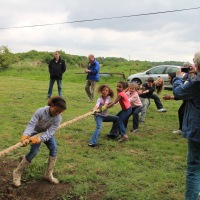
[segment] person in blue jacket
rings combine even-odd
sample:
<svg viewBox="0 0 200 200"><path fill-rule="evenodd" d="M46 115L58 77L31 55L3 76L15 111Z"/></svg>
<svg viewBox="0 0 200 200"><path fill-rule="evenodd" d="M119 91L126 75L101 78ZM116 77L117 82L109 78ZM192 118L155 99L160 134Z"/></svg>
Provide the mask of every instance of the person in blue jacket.
<svg viewBox="0 0 200 200"><path fill-rule="evenodd" d="M198 200L200 189L200 52L197 52L194 56L193 60L194 62L194 66L196 69L197 75L193 78L188 80L188 82L184 84L182 80L182 75L181 70L176 73L176 77L173 80L173 92L174 96L185 101L186 104L184 114L182 128L182 136L188 140L188 153L187 162L186 183L186 187L185 200Z"/></svg>
<svg viewBox="0 0 200 200"><path fill-rule="evenodd" d="M87 78L85 88L85 90L89 98L88 102L93 102L94 100L94 94L96 82L100 81L99 80L99 75L100 67L99 63L95 60L95 58L93 54L90 54L88 57L89 62L88 69L85 70L85 73L87 73Z"/></svg>

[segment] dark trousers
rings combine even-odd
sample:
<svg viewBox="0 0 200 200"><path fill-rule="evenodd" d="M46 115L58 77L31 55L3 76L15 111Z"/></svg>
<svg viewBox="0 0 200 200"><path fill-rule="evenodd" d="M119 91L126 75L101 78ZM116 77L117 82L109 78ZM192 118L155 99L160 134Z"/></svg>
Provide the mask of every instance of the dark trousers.
<svg viewBox="0 0 200 200"><path fill-rule="evenodd" d="M179 126L179 130L182 130L182 126L184 113L185 109L186 103L184 100L183 102L179 108L178 112Z"/></svg>
<svg viewBox="0 0 200 200"><path fill-rule="evenodd" d="M122 136L125 134L126 134L126 127L124 125L124 121L127 120L128 116L131 115L132 109L132 107L128 108L130 109L125 110L121 110L116 116L120 117L118 118L119 122L118 120L119 126L119 131ZM115 135L117 134L113 133L114 125L114 123L110 131L109 135Z"/></svg>
<svg viewBox="0 0 200 200"><path fill-rule="evenodd" d="M48 95L47 95L49 99L51 97L54 84L55 81L57 81L58 93L59 96L62 96L62 80L54 79L51 78L49 84Z"/></svg>
<svg viewBox="0 0 200 200"><path fill-rule="evenodd" d="M163 107L163 106L161 102L159 97L157 96L159 95L153 94L149 97L155 100L154 101L156 105L157 109L162 109Z"/></svg>
<svg viewBox="0 0 200 200"><path fill-rule="evenodd" d="M139 114L142 110L142 107L138 106L137 106L133 108L132 107L132 111L128 117L124 122L124 126L127 127L128 121L128 120L132 114L133 117L133 122L132 127L133 125L133 130L140 128L139 127Z"/></svg>

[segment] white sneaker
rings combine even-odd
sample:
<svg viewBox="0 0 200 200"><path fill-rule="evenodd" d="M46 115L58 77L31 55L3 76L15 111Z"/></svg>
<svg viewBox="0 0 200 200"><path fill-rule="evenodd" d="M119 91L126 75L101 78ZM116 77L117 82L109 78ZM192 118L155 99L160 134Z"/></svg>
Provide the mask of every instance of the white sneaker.
<svg viewBox="0 0 200 200"><path fill-rule="evenodd" d="M172 132L175 134L182 134L182 131L181 130L177 130Z"/></svg>
<svg viewBox="0 0 200 200"><path fill-rule="evenodd" d="M163 108L159 109L158 108L158 112L167 112L167 110Z"/></svg>
<svg viewBox="0 0 200 200"><path fill-rule="evenodd" d="M133 131L132 129L132 134L139 132L138 131L138 129L134 129Z"/></svg>

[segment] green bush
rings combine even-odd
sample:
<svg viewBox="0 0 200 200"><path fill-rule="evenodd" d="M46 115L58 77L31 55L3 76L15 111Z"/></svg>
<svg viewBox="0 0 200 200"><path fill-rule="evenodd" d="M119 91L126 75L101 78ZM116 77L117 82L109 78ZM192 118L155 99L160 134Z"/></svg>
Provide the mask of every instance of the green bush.
<svg viewBox="0 0 200 200"><path fill-rule="evenodd" d="M12 63L14 63L15 59L14 53L13 55L6 46L1 46L0 49L0 70L5 70L9 68Z"/></svg>
<svg viewBox="0 0 200 200"><path fill-rule="evenodd" d="M52 59L54 58L53 54L44 54L43 59L42 57L42 62L48 64L49 64Z"/></svg>

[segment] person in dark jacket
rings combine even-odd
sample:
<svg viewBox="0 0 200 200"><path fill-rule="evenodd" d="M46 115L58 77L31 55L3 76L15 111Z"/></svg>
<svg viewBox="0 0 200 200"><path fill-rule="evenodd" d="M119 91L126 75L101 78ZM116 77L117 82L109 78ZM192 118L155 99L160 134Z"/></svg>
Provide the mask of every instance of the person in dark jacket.
<svg viewBox="0 0 200 200"><path fill-rule="evenodd" d="M99 63L95 60L94 55L90 54L88 57L89 63L88 69L85 70L85 73L87 73L87 79L86 81L85 90L89 98L88 102L93 102L94 100L94 93L96 82L100 81L99 80L99 75L100 67Z"/></svg>
<svg viewBox="0 0 200 200"><path fill-rule="evenodd" d="M185 101L186 105L185 106L183 121L182 126L182 136L188 140L188 153L187 162L186 183L186 187L185 200L198 200L200 189L200 52L197 52L194 56L194 67L196 68L197 74L193 79L189 79L187 83L183 83L182 78L181 79L182 74L180 70L176 73L176 77L173 80L173 92L174 96Z"/></svg>
<svg viewBox="0 0 200 200"><path fill-rule="evenodd" d="M57 81L58 93L59 96L62 96L62 76L63 74L66 70L66 65L64 60L60 58L60 55L58 51L56 51L54 57L54 59L50 61L50 63L48 67L49 69L50 79L48 93L47 98L49 99L51 97L53 88L54 82Z"/></svg>
<svg viewBox="0 0 200 200"><path fill-rule="evenodd" d="M141 115L139 116L139 120L140 124L141 122L145 122L145 121L147 110L150 104L150 99L149 99L155 90L155 87L153 86L154 82L154 79L151 77L150 76L147 80L147 82L140 86L140 90L138 92L140 99L142 103L142 108Z"/></svg>

